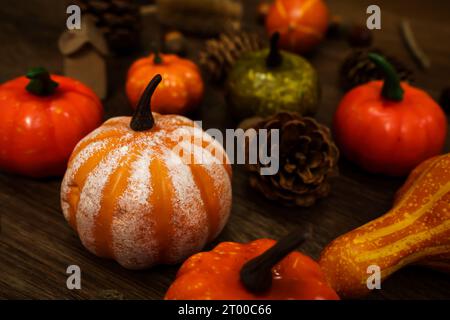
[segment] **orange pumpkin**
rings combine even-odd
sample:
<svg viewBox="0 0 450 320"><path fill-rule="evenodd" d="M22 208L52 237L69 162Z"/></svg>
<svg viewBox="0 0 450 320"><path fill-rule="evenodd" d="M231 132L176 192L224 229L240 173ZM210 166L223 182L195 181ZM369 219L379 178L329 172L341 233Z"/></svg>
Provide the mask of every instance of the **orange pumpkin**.
<svg viewBox="0 0 450 320"><path fill-rule="evenodd" d="M204 84L199 69L192 61L169 54L162 54L156 53L144 58L139 59L133 63L128 72L126 84L126 92L131 106L135 108L144 90L149 82L156 74L160 74L164 77L161 84L157 89L153 97L152 104L153 111L164 114L184 114L192 110L200 104L204 91Z"/></svg>
<svg viewBox="0 0 450 320"><path fill-rule="evenodd" d="M0 85L0 168L5 171L33 177L62 176L66 169L68 160L73 149L80 139L99 126L102 122L103 110L102 104L93 91L78 81L70 78L56 75L50 75L44 68L34 68L27 73L27 77L19 77Z"/></svg>
<svg viewBox="0 0 450 320"><path fill-rule="evenodd" d="M326 4L321 0L276 0L269 10L266 20L266 29L269 35L271 35L276 32L280 32L280 40L279 42L280 48L300 54L308 52L314 49L322 40L328 27L329 21L329 12Z"/></svg>
<svg viewBox="0 0 450 320"><path fill-rule="evenodd" d="M159 263L170 264L179 262L188 256L202 249L205 244L215 238L223 228L229 216L231 204L231 167L222 146L188 119L182 116L151 113L149 105L151 97L162 77L157 74L145 91L133 117L120 117L110 119L80 142L73 152L62 184L61 200L64 216L79 235L84 246L95 255L116 259L122 266L132 269L146 268Z"/></svg>
<svg viewBox="0 0 450 320"><path fill-rule="evenodd" d="M297 230L276 242L270 239L261 239L245 244L226 242L221 243L210 252L202 252L191 257L185 262L177 273L177 277L166 294L165 299L170 300L256 300L260 299L281 300L293 299L302 300L335 300L340 298L326 282L317 262L299 252L291 252L306 238Z"/></svg>
<svg viewBox="0 0 450 320"><path fill-rule="evenodd" d="M407 175L412 169L423 161L433 156L440 154L444 146L447 135L447 119L441 107L424 91L405 82L401 82L393 66L383 57L375 53L369 53L367 57L384 73L385 81L371 81L356 87L346 94L341 101L336 111L333 122L334 135L339 148L346 157L370 172L398 176Z"/></svg>

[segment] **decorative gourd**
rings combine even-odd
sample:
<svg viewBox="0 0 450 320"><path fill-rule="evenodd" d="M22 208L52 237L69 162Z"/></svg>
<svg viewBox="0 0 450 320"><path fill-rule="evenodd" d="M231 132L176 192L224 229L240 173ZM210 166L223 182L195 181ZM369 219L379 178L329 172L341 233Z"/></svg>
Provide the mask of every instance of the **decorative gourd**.
<svg viewBox="0 0 450 320"><path fill-rule="evenodd" d="M447 129L447 119L439 106L427 93L404 82L400 82L394 68L380 55L373 53L369 53L369 57L385 74L385 81L373 81L359 86L353 89L344 96L334 116L334 135L339 148L346 157L370 172L398 176L406 175L416 166L423 161L441 152L445 141Z"/></svg>
<svg viewBox="0 0 450 320"><path fill-rule="evenodd" d="M292 251L305 240L307 234L297 230L276 242L270 239L259 239L246 244L227 242L221 243L209 252L203 252L190 257L182 266L178 272L176 279L166 294L165 300L249 300L260 299L283 300L288 299L309 300L340 299L337 295L325 281L318 265L315 261L299 252Z"/></svg>
<svg viewBox="0 0 450 320"><path fill-rule="evenodd" d="M113 258L126 268L139 269L161 263L166 264L176 263L202 249L205 244L215 238L223 228L229 216L231 204L231 167L222 146L188 119L182 116L151 113L150 99L162 77L157 74L146 88L133 117L119 117L110 119L79 143L72 154L61 188L61 200L64 216L79 235L84 246L93 253L101 257Z"/></svg>
<svg viewBox="0 0 450 320"><path fill-rule="evenodd" d="M44 68L34 68L29 71L26 76L17 78L0 85L0 169L9 172L38 178L42 177L63 175L70 155L78 141L101 124L103 113L103 108L100 101L93 91L81 83L71 78L55 75L50 75Z"/></svg>
<svg viewBox="0 0 450 320"><path fill-rule="evenodd" d="M280 47L286 50L301 54L306 53L314 49L322 40L328 28L329 22L329 12L326 4L321 0L275 0L269 10L266 20L266 30L270 35L277 31L281 34Z"/></svg>
<svg viewBox="0 0 450 320"><path fill-rule="evenodd" d="M316 71L306 60L299 56L278 49L279 34L275 33L271 38L271 44L270 49L248 53L237 61L229 74L227 84L227 101L235 118L240 119L255 116L268 116L281 111L297 112L304 116L316 113L319 99L319 93L318 77Z"/></svg>
<svg viewBox="0 0 450 320"><path fill-rule="evenodd" d="M157 52L147 57L141 58L134 62L129 69L126 84L126 92L131 106L135 108L141 96L150 80L157 74L163 74L163 81L154 94L152 101L152 107L154 112L165 114L185 114L191 111L200 104L203 97L204 89L204 85L199 68L192 61L170 54L161 54Z"/></svg>
<svg viewBox="0 0 450 320"><path fill-rule="evenodd" d="M450 208L449 204L450 194L450 153L427 160L414 169L401 189L397 193L393 208L386 214L336 239L324 249L319 262L329 282L339 295L347 297L357 297L369 293L366 283L369 276L366 269L372 265L380 266L382 281L396 271L410 264L424 265L450 272Z"/></svg>

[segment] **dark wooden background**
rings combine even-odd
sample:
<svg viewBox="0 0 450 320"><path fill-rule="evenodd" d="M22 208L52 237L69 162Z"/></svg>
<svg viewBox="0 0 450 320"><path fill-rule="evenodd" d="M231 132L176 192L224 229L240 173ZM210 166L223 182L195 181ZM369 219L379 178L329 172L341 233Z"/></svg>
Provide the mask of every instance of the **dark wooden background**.
<svg viewBox="0 0 450 320"><path fill-rule="evenodd" d="M114 295L128 299L161 299L174 277L179 266L162 266L139 272L126 270L113 261L100 259L87 252L64 219L60 209L59 196L60 179L34 180L0 173L0 298L90 299L105 296L105 290L113 290ZM334 180L331 195L310 209L285 208L266 200L248 187L245 172L240 168L234 167L232 214L228 224L218 240L247 241L262 237L278 238L296 226L308 221L315 226L314 238L301 249L316 258L327 243L339 235L379 216L390 208L393 194L404 180L368 174L342 159L340 163L341 176ZM378 3L382 10L382 30L375 32L375 45L399 57L417 70L417 85L426 89L434 98L438 98L441 89L450 84L450 2L411 0L370 1L340 0L328 2L333 13L340 15L349 21L365 21L365 10L369 4ZM57 73L62 71L62 59L57 48L57 39L65 25L65 12L64 1L24 0L2 1L0 7L0 82L19 76L32 66L44 66ZM398 272L384 283L381 290L370 294L369 299L450 299L450 276L433 271L409 266ZM338 102L342 95L337 85L337 72L339 64L350 48L343 40L327 40L310 59L317 69L321 79L323 96L317 119L329 125ZM124 81L127 69L134 57L116 57L109 59L109 96L104 103L107 117L130 114L124 91ZM235 125L227 114L222 92L219 88L208 85L202 108L194 117L203 120L207 127L229 128ZM401 42L398 29L400 17L409 17L418 40L432 59L432 68L425 73L417 69ZM158 25L151 16L144 20L143 48L135 57L147 53L153 40L157 39L159 31ZM66 268L71 264L80 265L82 272L82 289L70 291L66 287ZM245 28L256 29L254 8L257 1L245 0L246 8ZM203 41L193 38L190 42L190 57L195 58Z"/></svg>

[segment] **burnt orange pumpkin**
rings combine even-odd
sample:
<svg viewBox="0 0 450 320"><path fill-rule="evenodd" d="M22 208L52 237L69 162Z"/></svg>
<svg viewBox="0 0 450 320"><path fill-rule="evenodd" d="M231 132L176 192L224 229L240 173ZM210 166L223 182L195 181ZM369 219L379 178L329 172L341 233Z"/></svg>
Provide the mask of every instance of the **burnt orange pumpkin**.
<svg viewBox="0 0 450 320"><path fill-rule="evenodd" d="M269 10L266 20L266 29L269 36L276 32L280 32L280 40L279 44L280 48L297 53L302 54L313 50L322 40L328 27L329 19L329 13L328 8L324 1L320 0L275 0Z"/></svg>
<svg viewBox="0 0 450 320"><path fill-rule="evenodd" d="M299 232L294 232L277 242L270 239L261 239L245 244L230 242L223 242L211 251L199 253L189 258L178 271L176 279L166 294L165 299L170 300L256 300L260 299L279 300L336 300L340 298L326 282L317 262L307 256L293 250L298 244Z"/></svg>
<svg viewBox="0 0 450 320"><path fill-rule="evenodd" d="M131 106L135 108L144 90L151 79L157 74L161 74L163 78L162 82L158 87L152 99L152 107L154 112L165 114L184 114L192 110L200 104L204 91L204 84L198 67L192 61L170 54L161 54L157 53L137 60L133 63L128 72L126 84L126 92Z"/></svg>
<svg viewBox="0 0 450 320"><path fill-rule="evenodd" d="M70 78L56 75L50 75L44 68L34 68L27 73L27 77L19 77L0 85L0 169L5 171L33 177L63 176L70 155L78 141L101 124L103 113L102 104L94 92L80 82Z"/></svg>
<svg viewBox="0 0 450 320"><path fill-rule="evenodd" d="M222 146L187 118L175 115L161 115L150 111L149 103L152 95L161 78L158 74L146 89L133 117L111 118L79 143L72 154L62 185L61 200L64 216L77 232L84 246L98 256L115 259L126 268L139 269L162 263L166 264L176 263L202 249L205 244L215 238L223 228L229 216L231 204L231 167Z"/></svg>

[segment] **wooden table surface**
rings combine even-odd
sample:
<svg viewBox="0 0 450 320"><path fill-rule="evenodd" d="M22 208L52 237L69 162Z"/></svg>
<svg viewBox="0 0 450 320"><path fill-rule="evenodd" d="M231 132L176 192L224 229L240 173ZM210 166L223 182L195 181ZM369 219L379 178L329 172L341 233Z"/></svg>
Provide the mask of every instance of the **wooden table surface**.
<svg viewBox="0 0 450 320"><path fill-rule="evenodd" d="M113 261L97 258L84 249L78 238L65 221L61 212L59 198L60 179L35 180L0 173L0 298L71 299L90 299L105 296L105 290L111 290L127 299L161 299L172 281L179 266L161 266L139 272L126 270ZM324 246L337 236L379 216L390 208L394 193L404 180L368 174L342 159L340 163L340 176L333 180L331 195L311 208L285 208L267 200L249 188L245 173L240 167L234 166L233 189L233 207L229 223L216 241L247 241L262 237L279 238L293 228L306 222L312 223L315 228L313 239L302 247L303 252L317 258ZM426 89L434 98L438 97L442 87L449 85L450 63L450 1L377 1L382 10L382 31L375 31L375 45L399 57L416 70L416 84ZM0 7L0 82L19 76L32 66L44 66L56 73L62 72L62 59L57 48L57 39L65 25L64 1L19 0ZM450 299L450 276L422 268L408 267L398 272L384 283L381 290L372 293L368 299ZM342 40L327 40L310 59L320 74L323 95L317 119L330 126L333 113L342 94L337 85L338 66L350 48ZM131 113L123 91L126 71L134 57L109 58L109 96L104 102L107 118ZM203 119L205 127L231 128L235 126L227 113L221 89L208 85L201 109L194 115L194 119ZM398 30L400 15L409 18L418 40L432 59L432 67L425 73L417 69L401 42ZM350 20L365 21L365 10L372 1L328 1L332 12ZM160 30L152 16L144 20L143 49L134 56L145 54ZM66 267L74 264L80 266L82 273L82 289L70 291L66 286ZM257 1L246 0L246 28L256 29L254 6ZM190 57L194 58L203 41L193 38L190 44ZM449 151L449 138L445 150Z"/></svg>

